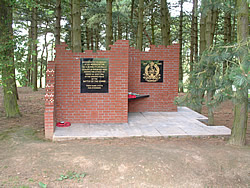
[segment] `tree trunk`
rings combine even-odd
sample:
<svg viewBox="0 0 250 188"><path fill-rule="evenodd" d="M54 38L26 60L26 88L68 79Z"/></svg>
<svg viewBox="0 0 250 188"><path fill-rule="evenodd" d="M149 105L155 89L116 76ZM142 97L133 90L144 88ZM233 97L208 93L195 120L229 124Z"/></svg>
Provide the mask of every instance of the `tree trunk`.
<svg viewBox="0 0 250 188"><path fill-rule="evenodd" d="M206 24L206 34L205 32L206 40L206 48L209 49L213 44L214 35L218 16L218 11L216 10L209 9L208 11L207 9ZM214 125L214 109L211 104L213 100L214 94L215 93L214 89L209 89L207 92L208 113L208 125ZM213 88L213 82L214 70L211 70L210 75L211 73L211 78L207 80L208 89L209 88ZM208 64L212 64L214 62L209 61ZM211 66L212 68L212 65Z"/></svg>
<svg viewBox="0 0 250 188"><path fill-rule="evenodd" d="M30 86L32 86L33 82L33 70L30 70ZM32 66L32 65L31 64L31 66Z"/></svg>
<svg viewBox="0 0 250 188"><path fill-rule="evenodd" d="M97 27L97 29L95 31L95 38L96 36L95 43L95 47L96 51L99 50L99 27Z"/></svg>
<svg viewBox="0 0 250 188"><path fill-rule="evenodd" d="M35 8L32 8L32 43L33 41L32 50L33 52L32 56L33 72L32 81L33 91L38 91L37 86L37 40L38 36L37 31L37 7L33 7Z"/></svg>
<svg viewBox="0 0 250 188"><path fill-rule="evenodd" d="M70 30L70 46L73 51L73 10L72 12L73 8L73 0L70 0L70 11L71 9L70 14L70 27L71 25Z"/></svg>
<svg viewBox="0 0 250 188"><path fill-rule="evenodd" d="M125 28L125 40L128 40L128 23L126 23Z"/></svg>
<svg viewBox="0 0 250 188"><path fill-rule="evenodd" d="M236 39L235 40L236 36L236 17L234 14L233 19L232 32L231 34L232 38L231 36L231 40L233 43Z"/></svg>
<svg viewBox="0 0 250 188"><path fill-rule="evenodd" d="M113 34L113 41L116 42L117 38L117 30L115 24L113 28L114 29Z"/></svg>
<svg viewBox="0 0 250 188"><path fill-rule="evenodd" d="M143 14L144 4L144 0L139 0L139 4L138 19L137 34L137 35L136 49L140 49L138 50L142 51L143 39Z"/></svg>
<svg viewBox="0 0 250 188"><path fill-rule="evenodd" d="M151 39L146 30L146 29L145 27L143 31L147 39L148 39L149 45L152 45L152 43ZM144 46L144 52L146 47L147 46Z"/></svg>
<svg viewBox="0 0 250 188"><path fill-rule="evenodd" d="M202 55L204 51L206 48L206 16L207 13L204 10L204 9L206 6L206 0L202 0L201 3L201 10L200 27L200 46L199 56L201 60L202 56ZM202 104L197 104L195 108L194 109L196 112L201 113L202 109ZM198 101L202 101L204 93L200 91L199 91L197 95ZM200 72L204 68L199 65L199 66L195 67L195 71Z"/></svg>
<svg viewBox="0 0 250 188"><path fill-rule="evenodd" d="M230 43L231 41L231 17L230 12L227 12L224 17L224 41L225 45L226 43Z"/></svg>
<svg viewBox="0 0 250 188"><path fill-rule="evenodd" d="M213 126L214 124L214 108L212 106L208 105L208 124L209 126ZM215 90L210 90L208 91L207 92L207 99L208 103L211 103L213 99L214 93L215 95ZM211 83L212 81L213 80L208 81Z"/></svg>
<svg viewBox="0 0 250 188"><path fill-rule="evenodd" d="M184 0L181 0L181 4L180 17L179 34L179 42L180 46L179 57L179 91L182 92L183 92L183 73L182 58L182 41L183 25L183 4Z"/></svg>
<svg viewBox="0 0 250 188"><path fill-rule="evenodd" d="M42 77L43 77L43 52L41 56L41 59L40 59L41 62L40 62L40 79L39 79L39 82L40 82L40 88L42 88ZM43 48L45 48L44 46ZM44 45L45 46L45 45Z"/></svg>
<svg viewBox="0 0 250 188"><path fill-rule="evenodd" d="M46 39L45 41L46 51L45 64L45 74L47 70L48 58L48 54L49 50L48 47L49 43L47 43ZM46 73L45 75L45 81L46 79ZM47 22L47 24L48 24L48 23Z"/></svg>
<svg viewBox="0 0 250 188"><path fill-rule="evenodd" d="M44 52L46 47L47 41L47 26L48 26L47 24L45 30L45 34L44 38L45 44L43 46L43 50L42 51L40 61L41 59L40 70L40 88L42 88L42 82L43 72L43 68L44 58L43 60Z"/></svg>
<svg viewBox="0 0 250 188"><path fill-rule="evenodd" d="M0 0L0 40L1 50L0 54L2 58L2 76L2 80L4 99L4 106L6 117L18 117L21 115L18 107L17 100L17 96L15 78L14 54L14 47L13 36L12 19L13 21L12 8L11 3L8 2L10 1Z"/></svg>
<svg viewBox="0 0 250 188"><path fill-rule="evenodd" d="M198 0L194 0L194 7L195 5L194 14L194 29L193 27L194 31L194 58L195 62L198 62L198 18L197 20L198 14Z"/></svg>
<svg viewBox="0 0 250 188"><path fill-rule="evenodd" d="M133 24L133 20L134 8L134 4L135 0L132 0L131 3L131 14L130 18L131 26L133 25L132 22Z"/></svg>
<svg viewBox="0 0 250 188"><path fill-rule="evenodd" d="M201 59L201 57L203 53L206 48L206 39L205 35L206 31L206 12L204 10L205 5L206 7L206 2L207 1L203 0L201 2L201 11L200 26L200 53L199 51L200 55L199 55Z"/></svg>
<svg viewBox="0 0 250 188"><path fill-rule="evenodd" d="M246 91L245 100L240 103L234 105L234 118L232 131L231 136L229 140L229 143L233 145L238 145L240 146L245 145L246 141L246 135L248 116L248 94Z"/></svg>
<svg viewBox="0 0 250 188"><path fill-rule="evenodd" d="M19 99L18 90L17 90L16 77L14 76L14 81L15 87L14 85L15 89L15 94L18 101ZM15 68L14 70L14 74L15 76ZM14 59L13 62L15 61ZM15 67L15 66L14 65L14 67Z"/></svg>
<svg viewBox="0 0 250 188"><path fill-rule="evenodd" d="M26 81L25 86L30 86L31 82L31 62L32 46L32 37L31 28L29 28L29 32L28 45L28 52L26 66Z"/></svg>
<svg viewBox="0 0 250 188"><path fill-rule="evenodd" d="M152 10L151 15L151 29L152 41L152 45L155 45L155 27L154 29L155 24L154 11L153 9L155 8L153 6L152 8L151 12Z"/></svg>
<svg viewBox="0 0 250 188"><path fill-rule="evenodd" d="M171 44L170 29L170 15L166 1L167 0L161 0L161 27L162 43L165 47L166 46Z"/></svg>
<svg viewBox="0 0 250 188"><path fill-rule="evenodd" d="M229 143L233 145L244 145L246 141L247 120L248 118L248 89L247 87L242 89L238 88L236 91L236 96L237 100L236 103L234 107L234 119L231 137L230 138ZM247 1L248 0L237 0L237 11L238 9L237 18L237 41L239 45L245 42L247 42L249 34L248 25L249 22L248 17L248 9L249 5ZM241 53L239 61L241 70L244 70L243 66L246 66L249 62L243 61L244 55L245 57L248 53L248 49L244 49L246 53ZM248 74L243 72L242 74Z"/></svg>
<svg viewBox="0 0 250 188"><path fill-rule="evenodd" d="M91 46L91 50L94 50L94 32L92 27L90 30L91 32L90 31L91 38L90 36Z"/></svg>
<svg viewBox="0 0 250 188"><path fill-rule="evenodd" d="M211 34L212 26L212 11L210 8L208 11L207 9L206 15L207 13L206 18L206 28L205 35L206 45L206 49L208 49L212 44L212 38Z"/></svg>
<svg viewBox="0 0 250 188"><path fill-rule="evenodd" d="M80 4L80 0L72 0L72 20L73 24L72 28L73 38L72 40L73 44L72 51L75 52L81 52L81 15L80 13L81 9Z"/></svg>
<svg viewBox="0 0 250 188"><path fill-rule="evenodd" d="M119 15L118 17L118 40L122 40L122 26L121 21Z"/></svg>
<svg viewBox="0 0 250 188"><path fill-rule="evenodd" d="M117 19L117 32L118 30L117 40L122 40L122 24L120 19L120 15L119 6L120 5L116 4L117 6L117 10L118 14Z"/></svg>
<svg viewBox="0 0 250 188"><path fill-rule="evenodd" d="M197 61L198 51L198 36L197 31L198 33L197 24L197 0L193 0L192 18L191 29L191 38L190 55L190 71L194 71L193 70L194 61Z"/></svg>
<svg viewBox="0 0 250 188"><path fill-rule="evenodd" d="M212 12L212 24L211 35L210 33L211 37L211 43L210 47L213 43L216 44L217 30L216 31L217 26L217 22L219 13L218 9L213 9Z"/></svg>
<svg viewBox="0 0 250 188"><path fill-rule="evenodd" d="M130 33L131 35L130 34L130 38L135 38L134 35L133 29L134 29L133 23L134 11L134 6L135 0L132 0L131 3L131 10L130 15L131 13L130 18L130 25L132 33L131 31Z"/></svg>
<svg viewBox="0 0 250 188"><path fill-rule="evenodd" d="M224 18L224 41L225 45L231 42L231 15L229 11L225 13ZM224 61L223 64L223 74L225 74L228 63L228 61Z"/></svg>
<svg viewBox="0 0 250 188"><path fill-rule="evenodd" d="M86 27L85 26L86 32L86 44L87 50L90 50L90 38L89 29L87 23L87 19L85 19L85 23Z"/></svg>
<svg viewBox="0 0 250 188"><path fill-rule="evenodd" d="M55 32L55 42L56 46L58 44L60 44L60 32L61 28L60 24L61 16L61 0L56 0L56 17Z"/></svg>
<svg viewBox="0 0 250 188"><path fill-rule="evenodd" d="M107 5L106 8L106 50L109 50L110 49L109 45L112 45L112 34L113 36L112 31L112 0L106 0Z"/></svg>
<svg viewBox="0 0 250 188"><path fill-rule="evenodd" d="M194 57L194 39L195 41L194 36L194 19L195 15L194 17L195 11L195 0L193 0L192 16L191 26L191 30L190 37L191 35L190 46L190 69L191 73L193 71Z"/></svg>

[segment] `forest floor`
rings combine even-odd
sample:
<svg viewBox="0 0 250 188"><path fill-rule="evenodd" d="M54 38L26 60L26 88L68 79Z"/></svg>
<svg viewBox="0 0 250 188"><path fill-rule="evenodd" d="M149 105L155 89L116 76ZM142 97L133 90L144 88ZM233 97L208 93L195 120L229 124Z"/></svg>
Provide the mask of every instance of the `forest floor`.
<svg viewBox="0 0 250 188"><path fill-rule="evenodd" d="M16 187L20 188L31 187L39 187L39 182L46 184L48 188L61 187L155 187L250 187L250 127L248 127L247 141L247 145L243 147L232 146L227 144L227 138L221 137L183 138L148 138L100 139L93 140L89 139L58 142L52 142L44 139L43 117L44 107L44 98L45 90L40 88L38 92L32 92L30 88L18 88L20 100L18 101L22 114L21 118L6 119L4 115L2 91L0 87L0 183L0 187ZM231 128L233 120L232 103L228 101L220 105L215 114L215 125L224 125ZM204 115L206 115L206 108L204 108Z"/></svg>

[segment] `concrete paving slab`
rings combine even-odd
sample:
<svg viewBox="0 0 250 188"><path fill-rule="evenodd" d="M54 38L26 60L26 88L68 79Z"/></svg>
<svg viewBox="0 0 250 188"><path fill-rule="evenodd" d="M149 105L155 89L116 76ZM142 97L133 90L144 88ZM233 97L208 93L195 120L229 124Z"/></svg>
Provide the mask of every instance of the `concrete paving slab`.
<svg viewBox="0 0 250 188"><path fill-rule="evenodd" d="M205 120L209 119L207 117L192 110L187 107L178 107L178 113L180 113L184 116L189 118L193 118L199 120Z"/></svg>
<svg viewBox="0 0 250 188"><path fill-rule="evenodd" d="M143 136L154 137L158 137L162 136L156 128L152 127L149 127L145 128L141 128L141 133L142 131Z"/></svg>
<svg viewBox="0 0 250 188"><path fill-rule="evenodd" d="M129 123L141 123L139 124L144 123L148 123L147 119L144 117L142 113L129 113L128 120Z"/></svg>
<svg viewBox="0 0 250 188"><path fill-rule="evenodd" d="M128 137L129 136L126 132L126 130L125 132L126 127L119 127L121 126L115 127L113 125L113 128L111 128L111 133L113 136L114 137Z"/></svg>
<svg viewBox="0 0 250 188"><path fill-rule="evenodd" d="M170 136L188 136L186 132L184 131L179 127L164 127L166 128L157 127L158 132L162 135L161 136L167 137Z"/></svg>
<svg viewBox="0 0 250 188"><path fill-rule="evenodd" d="M223 136L231 134L231 130L224 126L207 126L198 120L206 120L208 118L186 107L178 107L178 112L153 112L133 113L129 113L128 119L128 123L117 124L85 124L77 123L73 124L69 127L61 128L63 127L56 127L54 133L53 140L57 141L64 140L76 139L91 138L106 138L119 137L117 138L127 137L142 136L157 137L164 136L162 137L175 136L206 136L219 135Z"/></svg>
<svg viewBox="0 0 250 188"><path fill-rule="evenodd" d="M136 122L138 123L129 123L129 126L132 127L143 128L152 127L152 124L150 122L142 123Z"/></svg>
<svg viewBox="0 0 250 188"><path fill-rule="evenodd" d="M224 126L209 126L204 129L206 129L211 133L214 135L230 135L231 133L231 129L228 128Z"/></svg>
<svg viewBox="0 0 250 188"><path fill-rule="evenodd" d="M134 137L143 136L143 134L140 128L136 127L130 127L125 129L124 128L125 133L130 137Z"/></svg>
<svg viewBox="0 0 250 188"><path fill-rule="evenodd" d="M195 125L191 127L189 126L180 126L180 127L187 135L194 136L207 136L211 134L211 133L202 127L200 126Z"/></svg>
<svg viewBox="0 0 250 188"><path fill-rule="evenodd" d="M154 128L161 127L173 127L178 126L178 123L170 121L158 121L160 122L155 121L157 122L153 122L149 125L152 127L156 127Z"/></svg>

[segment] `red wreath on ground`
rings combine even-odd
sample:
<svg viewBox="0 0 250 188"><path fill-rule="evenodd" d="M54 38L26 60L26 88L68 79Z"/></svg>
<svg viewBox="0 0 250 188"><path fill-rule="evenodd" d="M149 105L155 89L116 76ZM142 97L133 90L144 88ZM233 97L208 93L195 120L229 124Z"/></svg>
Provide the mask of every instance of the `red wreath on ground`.
<svg viewBox="0 0 250 188"><path fill-rule="evenodd" d="M71 126L71 123L69 122L59 122L55 125L58 127L67 127Z"/></svg>

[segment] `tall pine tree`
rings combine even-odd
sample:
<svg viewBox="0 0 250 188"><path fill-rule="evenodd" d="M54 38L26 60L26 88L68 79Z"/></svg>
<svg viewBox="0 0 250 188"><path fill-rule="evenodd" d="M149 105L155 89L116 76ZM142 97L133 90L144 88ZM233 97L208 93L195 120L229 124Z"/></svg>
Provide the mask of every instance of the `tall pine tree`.
<svg viewBox="0 0 250 188"><path fill-rule="evenodd" d="M0 0L0 49L1 47L0 54L0 64L2 71L2 81L4 97L4 107L6 115L6 117L19 117L20 113L17 102L17 91L15 79L15 75L14 54L14 40L12 24L13 18L13 2L9 0Z"/></svg>
<svg viewBox="0 0 250 188"><path fill-rule="evenodd" d="M234 119L232 133L230 138L229 143L233 145L244 145L246 141L247 120L248 118L248 87L244 88L237 88L236 95L236 99L237 99L236 103L234 107ZM249 24L248 15L249 17L248 11L249 5L247 1L248 0L237 0L237 42L239 46L245 45L243 44L247 42L249 35L248 22ZM242 50L239 60L239 66L241 71L242 69L242 77L243 77L248 74L248 73L244 70L249 71L249 59L247 59L249 49L248 49L246 45Z"/></svg>

